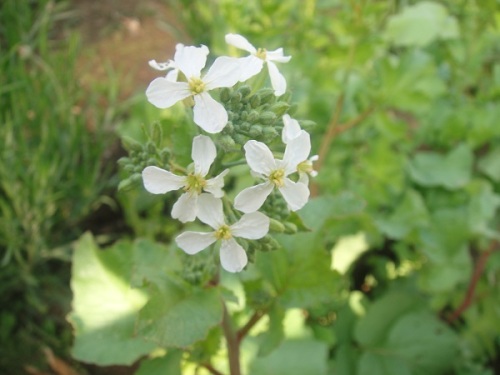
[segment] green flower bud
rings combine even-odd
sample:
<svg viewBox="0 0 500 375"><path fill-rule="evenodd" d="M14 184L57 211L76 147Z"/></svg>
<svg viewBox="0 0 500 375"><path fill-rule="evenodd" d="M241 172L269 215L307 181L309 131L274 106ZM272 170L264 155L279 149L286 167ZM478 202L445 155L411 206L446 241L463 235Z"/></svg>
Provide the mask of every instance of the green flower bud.
<svg viewBox="0 0 500 375"><path fill-rule="evenodd" d="M240 129L244 131L249 131L251 127L251 124L247 122L244 122L240 123Z"/></svg>
<svg viewBox="0 0 500 375"><path fill-rule="evenodd" d="M285 114L290 107L291 106L287 103L281 101L274 104L270 107L270 111L274 112L277 115L275 116L281 117Z"/></svg>
<svg viewBox="0 0 500 375"><path fill-rule="evenodd" d="M131 158L127 157L122 157L116 162L120 165L118 166L124 167L128 164L132 163L132 162Z"/></svg>
<svg viewBox="0 0 500 375"><path fill-rule="evenodd" d="M168 164L168 162L170 158L170 150L167 148L165 148L160 151L160 158L163 164Z"/></svg>
<svg viewBox="0 0 500 375"><path fill-rule="evenodd" d="M261 136L263 131L261 126L258 125L254 125L250 127L249 134L251 137L256 138L260 136Z"/></svg>
<svg viewBox="0 0 500 375"><path fill-rule="evenodd" d="M136 172L135 169L135 165L133 164L128 164L124 166L123 169L125 172L130 173Z"/></svg>
<svg viewBox="0 0 500 375"><path fill-rule="evenodd" d="M269 230L273 232L276 232L281 233L285 231L285 225L279 221L275 219L271 218L270 221L270 225Z"/></svg>
<svg viewBox="0 0 500 375"><path fill-rule="evenodd" d="M226 133L232 133L234 130L234 126L232 122L233 121L228 121L225 126L223 131Z"/></svg>
<svg viewBox="0 0 500 375"><path fill-rule="evenodd" d="M263 124L268 125L272 124L276 119L277 115L276 117L275 113L268 111L261 113L259 119L260 117L260 120Z"/></svg>
<svg viewBox="0 0 500 375"><path fill-rule="evenodd" d="M239 114L235 112L229 111L228 109L228 119L233 122L238 120L239 118Z"/></svg>
<svg viewBox="0 0 500 375"><path fill-rule="evenodd" d="M257 94L260 98L260 103L261 105L267 103L274 103L275 99L274 90L269 88L265 88L260 90L259 90Z"/></svg>
<svg viewBox="0 0 500 375"><path fill-rule="evenodd" d="M230 101L231 97L231 90L228 88L222 88L220 92L220 99L223 103L227 103Z"/></svg>
<svg viewBox="0 0 500 375"><path fill-rule="evenodd" d="M122 142L126 150L131 151L138 151L138 152L142 150L142 145L138 142L131 138L126 136L122 136Z"/></svg>
<svg viewBox="0 0 500 375"><path fill-rule="evenodd" d="M234 92L232 96L230 102L231 100L231 104L234 106L240 103L242 98L242 94L238 92Z"/></svg>
<svg viewBox="0 0 500 375"><path fill-rule="evenodd" d="M285 233L288 234L293 234L298 232L298 229L296 225L290 222L286 222L285 225Z"/></svg>
<svg viewBox="0 0 500 375"><path fill-rule="evenodd" d="M247 137L241 134L234 134L233 138L236 143L242 145L244 145L248 139Z"/></svg>
<svg viewBox="0 0 500 375"><path fill-rule="evenodd" d="M224 135L219 138L219 144L224 151L229 151L234 149L235 147L236 149L236 144L232 137L228 135Z"/></svg>
<svg viewBox="0 0 500 375"><path fill-rule="evenodd" d="M265 138L271 140L273 139L277 136L279 135L276 129L272 127L265 127L263 130L263 134Z"/></svg>
<svg viewBox="0 0 500 375"><path fill-rule="evenodd" d="M255 110L251 110L248 115L247 120L248 121L252 123L254 123L258 121L259 119L259 112Z"/></svg>
<svg viewBox="0 0 500 375"><path fill-rule="evenodd" d="M157 159L152 157L147 160L147 165L150 166L156 166L158 163Z"/></svg>
<svg viewBox="0 0 500 375"><path fill-rule="evenodd" d="M121 181L120 182L118 186L118 191L127 191L132 189L136 184L136 182L130 177L126 179Z"/></svg>
<svg viewBox="0 0 500 375"><path fill-rule="evenodd" d="M299 120L300 127L307 130L315 127L316 126L316 122L309 120Z"/></svg>
<svg viewBox="0 0 500 375"><path fill-rule="evenodd" d="M240 115L240 119L244 121L247 121L248 117L248 112L244 110L242 111L241 111Z"/></svg>
<svg viewBox="0 0 500 375"><path fill-rule="evenodd" d="M258 95L253 95L249 100L250 106L255 109L256 108L260 106L261 102L260 96Z"/></svg>
<svg viewBox="0 0 500 375"><path fill-rule="evenodd" d="M242 98L246 98L249 95L251 91L251 89L248 85L244 85L239 88L238 91L242 96Z"/></svg>
<svg viewBox="0 0 500 375"><path fill-rule="evenodd" d="M150 141L148 141L147 145L146 143L146 148L147 152L151 154L155 154L157 149L155 145ZM146 156L149 158L149 155Z"/></svg>

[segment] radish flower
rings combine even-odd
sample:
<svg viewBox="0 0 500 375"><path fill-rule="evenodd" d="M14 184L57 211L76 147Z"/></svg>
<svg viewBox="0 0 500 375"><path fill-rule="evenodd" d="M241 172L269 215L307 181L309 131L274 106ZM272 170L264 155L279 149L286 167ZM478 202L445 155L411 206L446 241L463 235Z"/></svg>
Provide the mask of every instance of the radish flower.
<svg viewBox="0 0 500 375"><path fill-rule="evenodd" d="M248 141L244 146L246 159L254 175L266 180L262 183L257 185L243 190L236 197L234 203L235 208L246 213L253 212L259 209L274 188L278 189L292 211L300 210L307 202L310 194L307 185L299 182L295 182L288 178L289 175L298 171L297 166L309 156L311 146L310 141L310 137L307 132L303 131L297 137L289 141L286 147L283 160L275 159L269 148L263 143L253 140Z"/></svg>
<svg viewBox="0 0 500 375"><path fill-rule="evenodd" d="M154 194L162 194L182 188L185 192L180 197L174 205L171 213L172 217L183 222L193 221L197 217L199 208L198 199L200 195L204 191L218 198L222 197L224 193L222 189L224 185L223 177L229 172L225 170L214 178L210 179L205 178L212 164L216 157L216 148L212 140L208 136L200 135L193 138L192 153L192 158L194 162L194 172L190 173L186 176L180 176L163 169L153 166L149 166L144 169L142 173L143 181L146 190Z"/></svg>
<svg viewBox="0 0 500 375"><path fill-rule="evenodd" d="M209 194L201 194L198 199L199 205L198 218L215 230L211 232L198 232L188 231L181 234L175 240L178 246L188 254L195 254L206 248L217 241L221 241L220 252L220 259L222 267L229 272L239 272L246 266L248 259L245 250L234 238L239 237L252 240L264 237L269 232L269 218L265 215L259 212L255 212L243 215L239 221L231 225L225 223L221 200Z"/></svg>
<svg viewBox="0 0 500 375"><path fill-rule="evenodd" d="M146 91L147 99L158 108L168 108L180 101L192 96L194 100L194 122L208 133L218 133L224 128L228 120L228 115L224 107L210 96L208 91L223 87L231 87L238 82L240 75L240 66L236 59L228 57L218 57L205 75L201 78L201 71L206 63L208 51L207 47L182 46L177 49L173 64L186 78L187 82L174 82L165 77L156 78L151 82Z"/></svg>
<svg viewBox="0 0 500 375"><path fill-rule="evenodd" d="M275 62L286 63L291 59L291 56L284 56L282 47L273 51L268 51L262 48L257 49L245 38L243 36L236 34L228 34L224 37L227 43L237 48L242 49L250 53L250 55L246 57L238 59L241 64L241 76L239 80L242 82L257 74L262 70L264 63L268 64L267 65L271 82L275 95L279 96L284 94L287 86L285 78L279 71L275 63Z"/></svg>

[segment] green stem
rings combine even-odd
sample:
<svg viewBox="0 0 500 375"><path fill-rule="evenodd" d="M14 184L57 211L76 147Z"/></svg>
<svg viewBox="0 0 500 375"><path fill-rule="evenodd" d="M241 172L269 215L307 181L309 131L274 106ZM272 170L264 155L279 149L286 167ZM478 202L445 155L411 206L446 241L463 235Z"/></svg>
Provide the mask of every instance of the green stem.
<svg viewBox="0 0 500 375"><path fill-rule="evenodd" d="M232 322L226 307L225 303L223 303L223 317L221 325L223 329L227 344L228 358L229 363L230 375L241 375L240 364L240 353L239 342L236 334L233 328Z"/></svg>
<svg viewBox="0 0 500 375"><path fill-rule="evenodd" d="M246 160L244 159L239 159L241 160L231 161L233 162L223 163L222 166L224 168L229 168L235 166L242 165L246 164Z"/></svg>

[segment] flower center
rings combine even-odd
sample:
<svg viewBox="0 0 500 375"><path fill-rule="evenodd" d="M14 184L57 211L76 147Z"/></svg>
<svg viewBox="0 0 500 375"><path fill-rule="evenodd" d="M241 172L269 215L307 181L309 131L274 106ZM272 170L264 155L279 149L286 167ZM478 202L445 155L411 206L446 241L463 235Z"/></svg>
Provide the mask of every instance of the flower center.
<svg viewBox="0 0 500 375"><path fill-rule="evenodd" d="M297 165L297 171L299 172L310 173L314 170L313 169L312 161L308 160L305 160Z"/></svg>
<svg viewBox="0 0 500 375"><path fill-rule="evenodd" d="M226 240L230 239L232 236L231 232L230 227L224 224L215 232L215 237L219 240L221 239Z"/></svg>
<svg viewBox="0 0 500 375"><path fill-rule="evenodd" d="M269 181L271 181L277 188L284 186L285 180L284 181L285 175L285 170L283 169L277 169L273 171L272 171L269 176Z"/></svg>
<svg viewBox="0 0 500 375"><path fill-rule="evenodd" d="M205 84L201 79L197 78L191 78L189 81L189 87L192 93L195 94L199 94L204 91L205 91Z"/></svg>
<svg viewBox="0 0 500 375"><path fill-rule="evenodd" d="M260 48L258 48L257 53L256 51L255 56L263 60L266 60L267 54L267 53L266 49Z"/></svg>
<svg viewBox="0 0 500 375"><path fill-rule="evenodd" d="M200 195L203 189L206 185L206 181L202 176L192 173L193 174L189 174L186 178L186 183L184 189L184 190L188 192L192 192Z"/></svg>

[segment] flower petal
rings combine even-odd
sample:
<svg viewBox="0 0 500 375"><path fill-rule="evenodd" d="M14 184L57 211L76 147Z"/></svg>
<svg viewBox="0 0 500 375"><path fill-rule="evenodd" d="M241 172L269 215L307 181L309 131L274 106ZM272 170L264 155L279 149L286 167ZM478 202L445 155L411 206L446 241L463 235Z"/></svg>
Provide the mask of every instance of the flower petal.
<svg viewBox="0 0 500 375"><path fill-rule="evenodd" d="M209 133L218 133L224 128L228 120L228 115L224 107L210 96L207 92L203 92L194 96L195 105L193 110L194 114L194 122L201 127L201 128Z"/></svg>
<svg viewBox="0 0 500 375"><path fill-rule="evenodd" d="M194 194L189 192L185 192L187 193L182 194L174 205L172 209L171 216L176 219L184 223L194 221L197 215L197 208L198 194Z"/></svg>
<svg viewBox="0 0 500 375"><path fill-rule="evenodd" d="M216 59L210 68L207 73L203 78L203 82L205 83L206 90L210 90L222 87L231 87L235 85L239 80L241 75L241 66L238 58L237 58L223 56Z"/></svg>
<svg viewBox="0 0 500 375"><path fill-rule="evenodd" d="M178 78L179 71L176 67L175 69L173 69L166 74L165 78L169 81L173 82L177 82Z"/></svg>
<svg viewBox="0 0 500 375"><path fill-rule="evenodd" d="M269 61L274 61L282 63L290 62L291 56L284 56L282 47L277 49L278 50L270 51L266 51L266 60Z"/></svg>
<svg viewBox="0 0 500 375"><path fill-rule="evenodd" d="M289 141L286 147L283 159L286 175L288 175L296 171L298 164L302 162L306 161L309 156L311 148L310 135L305 130L301 130L299 135Z"/></svg>
<svg viewBox="0 0 500 375"><path fill-rule="evenodd" d="M175 240L178 246L188 254L195 254L213 244L217 240L213 232L205 233L201 232L197 232L187 231L177 236Z"/></svg>
<svg viewBox="0 0 500 375"><path fill-rule="evenodd" d="M283 115L283 120L284 126L282 132L282 139L283 143L287 144L290 140L297 137L300 133L301 129L300 125L297 120L291 118L288 114L284 114L286 115Z"/></svg>
<svg viewBox="0 0 500 375"><path fill-rule="evenodd" d="M157 70L162 71L170 69L172 69L175 67L175 63L171 60L170 60L166 62L158 63L155 59L148 61L149 66L154 69Z"/></svg>
<svg viewBox="0 0 500 375"><path fill-rule="evenodd" d="M272 86L275 91L275 93L274 91L275 96L280 96L284 94L286 90L287 85L284 76L280 73L278 69L274 63L270 61L267 61L267 64L271 81Z"/></svg>
<svg viewBox="0 0 500 375"><path fill-rule="evenodd" d="M234 203L234 207L240 211L245 213L249 213L257 211L263 204L266 199L273 190L274 186L271 182L267 181L266 182L252 187L247 188L240 192L235 198Z"/></svg>
<svg viewBox="0 0 500 375"><path fill-rule="evenodd" d="M264 64L263 60L253 55L249 55L249 56L238 59L240 66L240 73L239 82L243 82L256 75L261 72Z"/></svg>
<svg viewBox="0 0 500 375"><path fill-rule="evenodd" d="M294 182L287 178L285 178L284 181L285 183L283 187L279 188L280 191L288 205L290 210L294 211L298 210L304 206L307 202L310 194L308 186L302 183L298 182Z"/></svg>
<svg viewBox="0 0 500 375"><path fill-rule="evenodd" d="M163 194L170 191L179 189L183 187L185 183L185 177L176 175L170 172L160 168L153 166L148 166L143 170L142 175L144 186L150 193L157 194Z"/></svg>
<svg viewBox="0 0 500 375"><path fill-rule="evenodd" d="M248 259L245 251L232 237L231 239L222 241L220 251L220 259L222 267L227 271L232 273L239 272L247 265Z"/></svg>
<svg viewBox="0 0 500 375"><path fill-rule="evenodd" d="M216 230L225 224L223 210L222 201L212 195L207 193L202 193L198 198L198 218L204 223L210 226Z"/></svg>
<svg viewBox="0 0 500 375"><path fill-rule="evenodd" d="M207 192L212 194L215 198L220 198L224 196L224 192L222 189L224 186L224 177L229 171L229 169L226 169L217 176L211 179L207 180L206 179L206 184L203 190Z"/></svg>
<svg viewBox="0 0 500 375"><path fill-rule="evenodd" d="M159 108L168 108L180 101L192 95L187 82L173 82L164 77L160 77L153 80L149 85L146 91L146 95L149 102Z"/></svg>
<svg viewBox="0 0 500 375"><path fill-rule="evenodd" d="M231 45L237 48L242 49L248 52L253 53L257 52L256 48L251 44L249 42L246 38L238 34L230 34L232 33L225 35L225 39L226 43Z"/></svg>
<svg viewBox="0 0 500 375"><path fill-rule="evenodd" d="M216 157L216 147L214 143L208 136L202 135L198 135L193 139L192 146L192 159L194 162L194 171L202 176L206 176L212 164Z"/></svg>
<svg viewBox="0 0 500 375"><path fill-rule="evenodd" d="M245 151L245 155L247 162L250 167L254 172L268 176L272 170L276 169L276 163L274 157L272 153L266 144L253 140L249 140L244 146Z"/></svg>
<svg viewBox="0 0 500 375"><path fill-rule="evenodd" d="M241 237L247 239L259 239L263 237L268 233L269 229L270 220L267 216L260 212L251 212L253 213L244 214L239 221L231 226L231 233L236 237Z"/></svg>
<svg viewBox="0 0 500 375"><path fill-rule="evenodd" d="M203 45L201 47L189 46L182 46L177 45L174 60L177 67L183 72L187 79L194 77L199 78L201 71L205 65L209 51L207 47Z"/></svg>

